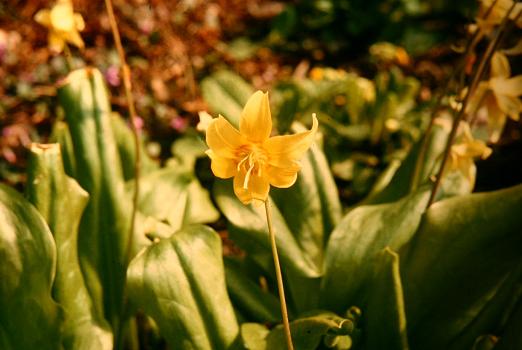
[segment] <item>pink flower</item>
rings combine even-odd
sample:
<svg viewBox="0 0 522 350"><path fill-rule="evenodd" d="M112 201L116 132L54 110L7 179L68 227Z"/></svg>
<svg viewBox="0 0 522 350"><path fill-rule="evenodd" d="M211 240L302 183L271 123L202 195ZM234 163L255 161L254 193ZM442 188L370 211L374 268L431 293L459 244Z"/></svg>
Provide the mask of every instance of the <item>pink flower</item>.
<svg viewBox="0 0 522 350"><path fill-rule="evenodd" d="M119 67L115 65L110 65L112 66L109 66L105 73L105 77L109 85L115 87L119 86L121 82L119 70Z"/></svg>
<svg viewBox="0 0 522 350"><path fill-rule="evenodd" d="M185 131L188 126L188 121L185 119L181 117L177 116L178 117L174 117L171 121L170 124L172 128L179 132L181 132Z"/></svg>

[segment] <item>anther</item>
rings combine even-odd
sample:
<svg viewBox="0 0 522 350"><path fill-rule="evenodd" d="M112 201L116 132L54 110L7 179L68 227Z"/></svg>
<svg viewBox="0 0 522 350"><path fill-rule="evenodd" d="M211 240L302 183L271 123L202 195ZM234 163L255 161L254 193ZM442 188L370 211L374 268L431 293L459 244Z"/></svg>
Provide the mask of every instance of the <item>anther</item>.
<svg viewBox="0 0 522 350"><path fill-rule="evenodd" d="M249 168L245 176L245 178L244 182L243 187L245 190L248 189L248 184L251 173L255 165L255 163L252 163Z"/></svg>

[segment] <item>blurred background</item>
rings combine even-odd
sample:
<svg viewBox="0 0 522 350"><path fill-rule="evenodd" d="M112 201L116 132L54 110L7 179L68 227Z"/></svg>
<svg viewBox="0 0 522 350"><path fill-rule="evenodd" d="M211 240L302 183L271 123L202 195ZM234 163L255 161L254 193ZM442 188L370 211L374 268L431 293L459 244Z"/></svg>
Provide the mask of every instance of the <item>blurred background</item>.
<svg viewBox="0 0 522 350"><path fill-rule="evenodd" d="M354 203L367 195L380 173L397 158L403 158L427 125L437 89L441 88L460 55L459 48L477 9L476 1L366 0L273 1L235 0L206 1L114 0L114 6L128 61L132 70L133 90L139 117L135 122L147 143L147 153L159 163L171 156L171 144L182 136L197 134L198 111L207 111L213 115L239 112L243 97L255 89L269 90L279 131L284 133L295 119L308 123L311 112L318 112L324 136L324 146L345 203ZM34 21L35 12L52 6L54 2L45 0L3 0L0 5L0 179L16 186L23 186L27 147L30 142L47 142L54 122L62 116L55 100L56 83L69 72L68 62L72 62L72 68L93 65L102 71L110 90L112 108L127 118L127 107L119 71L120 67L103 1L73 0L74 10L82 15L86 25L81 35L85 43L84 51L71 46L70 53L55 54L47 47L47 29ZM484 163L479 162L478 190L504 187L522 181L522 171L515 159L521 155L520 125L510 122L498 147L503 148ZM516 59L512 64L515 74L519 68ZM499 165L508 170L498 174Z"/></svg>

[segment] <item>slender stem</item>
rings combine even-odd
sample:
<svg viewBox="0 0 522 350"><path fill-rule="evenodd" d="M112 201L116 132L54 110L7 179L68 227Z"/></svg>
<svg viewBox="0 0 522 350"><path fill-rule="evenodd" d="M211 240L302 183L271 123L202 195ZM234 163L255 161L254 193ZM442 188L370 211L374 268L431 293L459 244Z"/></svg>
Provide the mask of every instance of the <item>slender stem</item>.
<svg viewBox="0 0 522 350"><path fill-rule="evenodd" d="M279 295L284 328L287 345L288 350L294 350L291 335L287 309L285 297L284 293L284 289L281 270L277 249L275 237L275 233L272 226L271 209L270 202L269 198L264 202L267 219L268 228L271 246L272 253L274 262Z"/></svg>
<svg viewBox="0 0 522 350"><path fill-rule="evenodd" d="M504 17L495 36L488 46L479 64L463 102L459 111L453 122L452 129L448 138L440 167L433 186L426 208L429 208L434 201L437 191L440 186L441 181L445 168L457 131L459 124L466 117L468 103L471 97L479 83L492 56L501 38L505 28L508 19L517 2L513 2L513 4L507 12ZM522 10L517 17L522 13Z"/></svg>
<svg viewBox="0 0 522 350"><path fill-rule="evenodd" d="M443 98L447 92L453 79L455 78L456 72L461 71L461 75L459 79L459 83L457 87L457 93L463 84L465 70L463 69L465 64L483 35L482 30L478 27L466 44L464 55L454 70L448 77L444 84L445 88L439 92L436 103L430 116L429 124L424 134L415 165L414 171L410 185L410 191L414 191L419 185L421 172L428 146L429 136L433 127L435 119L441 107ZM494 0L484 15L484 20L487 20L498 0Z"/></svg>
<svg viewBox="0 0 522 350"><path fill-rule="evenodd" d="M72 54L70 49L66 42L65 44L64 42L64 54L66 65L69 71L72 71L74 67L74 64L72 58Z"/></svg>
<svg viewBox="0 0 522 350"><path fill-rule="evenodd" d="M126 61L125 54L122 44L113 8L112 0L105 0L105 3L116 47L119 57L122 70L122 74L124 86L129 112L130 122L130 126L133 136L135 151L135 159L134 168L135 184L132 202L132 206L131 219L124 259L124 266L127 266L131 258L134 237L134 233L137 209L137 204L139 195L140 165L141 161L140 148L140 138L135 124L137 117L132 91L131 76L130 69ZM118 329L116 330L116 345L122 346L123 336L123 320L120 320ZM123 319L126 314L127 297L124 283L122 306L120 315Z"/></svg>

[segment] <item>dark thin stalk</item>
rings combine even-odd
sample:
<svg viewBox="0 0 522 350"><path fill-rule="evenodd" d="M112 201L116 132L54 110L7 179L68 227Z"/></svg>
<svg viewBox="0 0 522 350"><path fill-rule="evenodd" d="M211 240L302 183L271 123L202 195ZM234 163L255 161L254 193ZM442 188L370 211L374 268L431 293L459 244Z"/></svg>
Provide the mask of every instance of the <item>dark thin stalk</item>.
<svg viewBox="0 0 522 350"><path fill-rule="evenodd" d="M410 191L414 191L419 185L422 166L424 162L428 146L429 136L433 128L434 122L437 115L440 112L443 98L446 94L451 84L455 77L457 72L462 72L456 91L460 91L464 81L464 68L468 59L474 51L476 46L482 37L480 27L473 34L467 42L463 57L459 62L457 66L448 77L444 84L445 87L439 93L437 100L430 116L429 123L423 136L422 143L420 147L410 185ZM484 16L484 20L488 18L498 0L494 0L487 10Z"/></svg>
<svg viewBox="0 0 522 350"><path fill-rule="evenodd" d="M480 62L464 99L461 107L457 115L454 120L450 134L448 138L440 167L428 201L426 209L428 209L434 201L435 197L440 186L441 181L450 152L460 123L465 117L468 104L471 97L475 91L485 72L488 63L490 62L491 58L501 39L509 17L517 2L513 2L513 4L507 12L502 21L494 38L488 46ZM520 16L520 12L517 17Z"/></svg>

